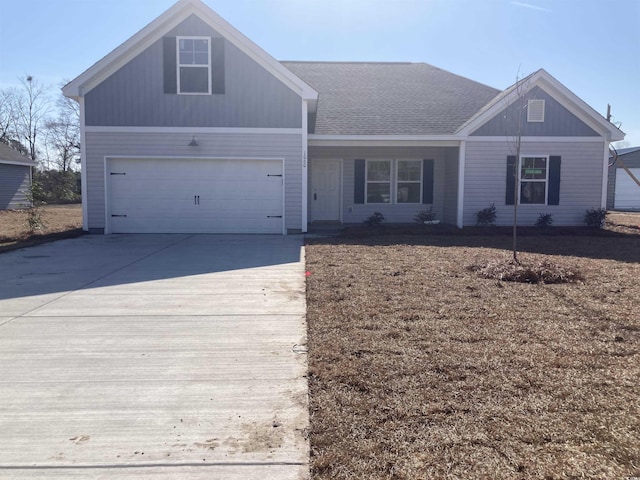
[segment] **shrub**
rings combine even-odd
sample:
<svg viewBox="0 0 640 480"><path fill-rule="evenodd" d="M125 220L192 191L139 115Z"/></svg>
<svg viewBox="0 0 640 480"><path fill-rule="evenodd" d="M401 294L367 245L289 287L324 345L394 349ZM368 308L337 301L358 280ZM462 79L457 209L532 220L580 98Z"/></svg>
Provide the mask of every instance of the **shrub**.
<svg viewBox="0 0 640 480"><path fill-rule="evenodd" d="M378 212L375 212L367 218L364 222L364 224L370 227L377 226L381 224L384 220L384 217L382 213Z"/></svg>
<svg viewBox="0 0 640 480"><path fill-rule="evenodd" d="M541 228L547 228L551 226L553 222L552 214L545 213L547 214L540 213L535 223L535 226Z"/></svg>
<svg viewBox="0 0 640 480"><path fill-rule="evenodd" d="M418 212L416 216L414 217L414 221L419 224L423 224L428 221L433 221L437 219L437 214L433 211L433 207L431 207L427 210L423 210Z"/></svg>
<svg viewBox="0 0 640 480"><path fill-rule="evenodd" d="M495 204L493 203L488 207L483 209L476 212L476 224L482 226L495 225L495 221L497 216Z"/></svg>
<svg viewBox="0 0 640 480"><path fill-rule="evenodd" d="M584 222L590 227L597 228L601 228L604 224L607 214L607 210L603 208L597 208L587 209L584 218Z"/></svg>

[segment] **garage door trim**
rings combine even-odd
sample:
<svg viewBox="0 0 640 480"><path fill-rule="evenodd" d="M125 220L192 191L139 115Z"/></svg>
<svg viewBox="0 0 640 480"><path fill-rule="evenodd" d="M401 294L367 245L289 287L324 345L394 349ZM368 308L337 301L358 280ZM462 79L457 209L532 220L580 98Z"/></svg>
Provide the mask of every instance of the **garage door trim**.
<svg viewBox="0 0 640 480"><path fill-rule="evenodd" d="M286 219L285 214L286 210L285 193L286 178L285 165L285 159L282 157L264 157L244 156L240 157L226 156L168 156L146 155L109 155L104 157L104 207L105 223L104 234L111 234L111 208L109 195L110 189L110 176L109 164L110 160L126 159L137 160L190 160L213 161L276 161L281 162L282 168L282 235L286 235Z"/></svg>

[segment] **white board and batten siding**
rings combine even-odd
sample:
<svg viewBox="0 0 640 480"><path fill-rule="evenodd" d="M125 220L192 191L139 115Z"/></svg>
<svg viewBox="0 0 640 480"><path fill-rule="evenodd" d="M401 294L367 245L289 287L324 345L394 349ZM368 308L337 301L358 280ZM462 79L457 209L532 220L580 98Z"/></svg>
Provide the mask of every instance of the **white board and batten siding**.
<svg viewBox="0 0 640 480"><path fill-rule="evenodd" d="M584 224L584 216L586 208L600 208L602 199L602 179L604 142L600 140L575 142L551 141L523 141L520 155L538 155L561 156L560 200L558 205L520 205L518 209L518 225L532 226L540 214L552 213L555 226L578 226ZM506 170L507 156L514 155L514 147L505 142L491 141L468 141L466 145L464 208L464 226L471 226L476 224L476 212L487 207L494 201L497 211L496 225L512 225L513 205L505 205L506 189Z"/></svg>
<svg viewBox="0 0 640 480"><path fill-rule="evenodd" d="M265 195L260 199L253 194L253 202L264 202L267 209L279 208L272 203L276 200L275 182L279 182L281 209L284 220L284 228L280 227L278 233L288 230L300 230L302 219L302 164L301 160L302 144L302 133L196 133L198 146L194 147L188 145L192 137L190 133L100 132L87 131L87 147L88 219L89 229L94 231L109 230L107 219L115 218L116 230L122 222L110 215L120 213L108 210L113 196L111 178L108 165L124 166L133 165L144 174L154 171L144 159L154 162L165 160L170 172L161 174L156 180L162 186L171 171L184 165L180 160L187 160L189 164L182 175L175 179L174 198L181 195L189 201L199 194L193 191L200 181L198 171L213 180L220 175L235 175L242 177L244 173L254 171L253 177L242 180L242 186L235 190L225 186L221 188L228 193L225 207L232 207L235 217L239 211L246 210L248 203L242 199L242 189L251 190L256 186L256 179L264 173L266 183L257 186ZM224 226L230 219L221 213L216 217L213 212L222 212L222 207L217 210L212 207L210 213L214 216L196 228L167 224L162 230L175 232L178 228L187 232L238 232L245 231L272 233L273 228L255 224L251 228L251 215L247 214L244 220L238 219L235 225ZM267 178L263 168L272 169L278 167L274 174L282 174L283 177ZM163 200L157 196L152 201L168 201L169 196ZM134 199L130 195L121 201L130 202ZM115 195L121 195L125 191L119 192L117 182ZM218 186L225 185L226 181L219 180ZM205 199L200 194L201 208ZM173 206L174 212L181 211L178 207ZM192 222L192 226L198 223L196 217ZM204 215L203 209L197 215ZM155 221L161 222L159 215ZM271 207L266 206L271 201Z"/></svg>

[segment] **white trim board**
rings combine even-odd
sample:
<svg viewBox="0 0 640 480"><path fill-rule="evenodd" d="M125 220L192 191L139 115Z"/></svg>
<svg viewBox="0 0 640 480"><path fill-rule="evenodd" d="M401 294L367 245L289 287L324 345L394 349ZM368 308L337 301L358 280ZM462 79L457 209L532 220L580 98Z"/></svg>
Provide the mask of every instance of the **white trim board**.
<svg viewBox="0 0 640 480"><path fill-rule="evenodd" d="M574 143L581 143L594 142L601 143L605 140L600 136L580 137L542 136L521 136L521 142L526 143L554 142L559 143L563 142ZM469 136L464 138L469 142L513 142L513 136Z"/></svg>
<svg viewBox="0 0 640 480"><path fill-rule="evenodd" d="M34 162L24 161L25 162L20 161L4 160L0 160L0 164L17 166L32 167L36 167L38 163Z"/></svg>
<svg viewBox="0 0 640 480"><path fill-rule="evenodd" d="M198 134L299 134L303 133L303 128L255 128L233 127L137 127L115 126L86 126L85 131L91 133L120 133L143 134L152 133L165 134L176 133L189 135Z"/></svg>

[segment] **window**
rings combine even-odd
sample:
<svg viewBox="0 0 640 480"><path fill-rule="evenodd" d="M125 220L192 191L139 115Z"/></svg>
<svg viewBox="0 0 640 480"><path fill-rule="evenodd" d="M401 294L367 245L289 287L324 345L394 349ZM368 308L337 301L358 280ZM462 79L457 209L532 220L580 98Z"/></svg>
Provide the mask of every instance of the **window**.
<svg viewBox="0 0 640 480"><path fill-rule="evenodd" d="M371 160L366 162L366 203L391 203L391 160Z"/></svg>
<svg viewBox="0 0 640 480"><path fill-rule="evenodd" d="M529 99L527 107L527 122L544 122L545 110L545 99Z"/></svg>
<svg viewBox="0 0 640 480"><path fill-rule="evenodd" d="M397 177L396 175L397 186L396 193L397 203L421 203L422 161L408 160L397 160Z"/></svg>
<svg viewBox="0 0 640 480"><path fill-rule="evenodd" d="M365 179L366 192L364 198L368 204L388 204L392 203L403 204L420 204L423 200L423 160L366 160L366 177L360 177Z"/></svg>
<svg viewBox="0 0 640 480"><path fill-rule="evenodd" d="M520 195L519 204L547 204L548 161L548 157L544 156L536 157L530 156L528 157L521 157L520 168Z"/></svg>
<svg viewBox="0 0 640 480"><path fill-rule="evenodd" d="M210 38L206 37L177 37L178 46L177 51L177 91L181 94L211 94L211 63Z"/></svg>

